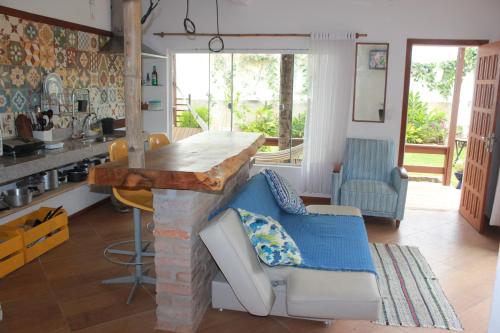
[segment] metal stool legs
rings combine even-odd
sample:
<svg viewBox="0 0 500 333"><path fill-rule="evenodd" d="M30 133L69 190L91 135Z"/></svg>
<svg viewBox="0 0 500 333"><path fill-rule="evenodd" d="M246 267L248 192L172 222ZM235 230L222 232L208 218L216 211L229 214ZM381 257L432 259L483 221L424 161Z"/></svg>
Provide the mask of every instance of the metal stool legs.
<svg viewBox="0 0 500 333"><path fill-rule="evenodd" d="M146 252L149 242L144 249L143 247L141 221L141 210L137 208L133 208L134 226L134 251L115 250L111 248L117 245L123 244L128 242L121 242L110 245L105 251L105 255L107 259L115 263L126 265L132 265L136 267L133 275L131 275L115 278L102 281L103 284L133 284L127 300L127 304L131 303L134 294L138 286L142 284L156 284L156 279L145 275L149 269L143 269L144 264L142 260L143 256L153 257L154 253L150 252ZM121 262L116 260L112 260L107 254L109 253L130 255L134 256L130 262Z"/></svg>

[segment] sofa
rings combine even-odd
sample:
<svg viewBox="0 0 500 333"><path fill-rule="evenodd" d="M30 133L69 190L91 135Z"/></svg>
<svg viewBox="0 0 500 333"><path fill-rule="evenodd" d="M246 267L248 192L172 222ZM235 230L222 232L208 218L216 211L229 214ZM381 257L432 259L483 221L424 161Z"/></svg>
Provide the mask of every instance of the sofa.
<svg viewBox="0 0 500 333"><path fill-rule="evenodd" d="M376 274L364 271L336 271L287 266L268 266L261 262L249 240L239 216L234 207L239 207L243 209L284 221L291 218L288 214L280 210L262 175L258 174L252 178L225 208L218 211L207 227L200 232L200 236L215 260L220 270L212 282L212 304L213 308L245 311L258 316L276 315L328 321L336 319L377 320L381 306L381 299L378 288ZM359 246L364 248L367 244L366 233L359 209L351 207L325 205L325 206L307 206L308 214L300 218L304 220L317 218L326 219L332 221L347 216L361 219L361 223L356 223L357 232L364 233L361 243L351 242L351 249Z"/></svg>

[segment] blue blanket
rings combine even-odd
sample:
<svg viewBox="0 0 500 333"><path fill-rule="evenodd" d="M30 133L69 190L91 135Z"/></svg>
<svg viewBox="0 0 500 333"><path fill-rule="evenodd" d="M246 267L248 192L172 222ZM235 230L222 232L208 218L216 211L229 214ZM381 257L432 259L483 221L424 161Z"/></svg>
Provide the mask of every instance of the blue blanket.
<svg viewBox="0 0 500 333"><path fill-rule="evenodd" d="M376 273L372 260L363 219L355 216L335 216L314 214L306 215L296 215L286 213L279 207L263 174L257 174L249 180L236 196L226 205L211 214L211 218L219 212L228 208L240 208L255 213L271 217L281 223L294 240L301 251L304 263L301 267L306 268L337 271L348 271Z"/></svg>
<svg viewBox="0 0 500 333"><path fill-rule="evenodd" d="M376 273L373 263L363 219L361 217L351 216L305 215L289 215L283 216L280 222L295 241L301 252L304 261L301 267L306 268L337 271L348 271Z"/></svg>

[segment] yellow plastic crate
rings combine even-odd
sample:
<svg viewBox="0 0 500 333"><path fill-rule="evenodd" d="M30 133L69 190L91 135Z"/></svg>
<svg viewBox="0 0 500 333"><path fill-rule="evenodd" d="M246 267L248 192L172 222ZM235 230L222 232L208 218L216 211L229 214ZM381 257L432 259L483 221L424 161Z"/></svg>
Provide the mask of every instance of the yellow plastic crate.
<svg viewBox="0 0 500 333"><path fill-rule="evenodd" d="M20 233L16 231L4 230L0 230L0 278L2 278L13 271L23 266L25 262L23 248L23 242L22 237Z"/></svg>
<svg viewBox="0 0 500 333"><path fill-rule="evenodd" d="M61 244L69 239L68 218L67 212L63 209L60 210L61 214L50 219L44 222L39 225L28 230L24 230L23 226L28 220L43 219L49 211L53 210L56 208L42 207L39 210L12 221L0 227L0 231L11 232L18 232L22 238L25 263L28 263L50 250Z"/></svg>

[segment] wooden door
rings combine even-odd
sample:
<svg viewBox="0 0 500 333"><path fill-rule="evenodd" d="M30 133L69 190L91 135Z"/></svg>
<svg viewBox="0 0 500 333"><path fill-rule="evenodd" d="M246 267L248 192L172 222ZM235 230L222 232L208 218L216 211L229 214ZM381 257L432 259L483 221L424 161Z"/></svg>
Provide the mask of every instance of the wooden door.
<svg viewBox="0 0 500 333"><path fill-rule="evenodd" d="M468 142L459 212L473 227L482 232L486 226L484 211L485 207L487 186L491 159L494 145L495 123L499 107L500 41L479 47L476 71L476 77Z"/></svg>

